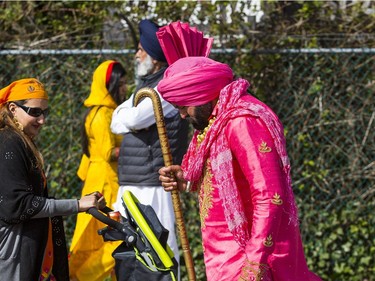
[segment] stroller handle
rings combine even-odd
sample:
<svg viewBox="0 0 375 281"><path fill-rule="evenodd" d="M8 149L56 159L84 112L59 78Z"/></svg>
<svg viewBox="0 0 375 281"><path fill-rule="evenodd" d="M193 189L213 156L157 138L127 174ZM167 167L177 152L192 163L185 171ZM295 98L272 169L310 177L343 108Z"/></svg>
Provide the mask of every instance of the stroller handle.
<svg viewBox="0 0 375 281"><path fill-rule="evenodd" d="M112 209L106 206L103 208L99 210L102 212L108 214L108 213L114 211Z"/></svg>
<svg viewBox="0 0 375 281"><path fill-rule="evenodd" d="M103 223L125 234L126 234L126 241L127 245L131 246L135 244L136 242L136 236L130 231L121 223L114 220L106 216L96 208L92 207L93 208L89 208L86 212L88 213ZM109 210L103 210L106 212ZM107 208L110 210L112 209Z"/></svg>

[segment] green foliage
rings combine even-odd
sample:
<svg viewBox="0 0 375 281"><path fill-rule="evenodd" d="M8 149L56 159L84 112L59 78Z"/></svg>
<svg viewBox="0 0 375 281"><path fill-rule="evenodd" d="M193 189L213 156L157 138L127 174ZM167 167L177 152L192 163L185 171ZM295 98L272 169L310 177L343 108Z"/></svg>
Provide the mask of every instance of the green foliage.
<svg viewBox="0 0 375 281"><path fill-rule="evenodd" d="M369 214L360 218L356 211L358 207L350 203L345 206L338 208L333 212L325 210L319 210L313 211L309 214L317 217L318 221L313 224L309 224L308 220L302 222L302 228L314 238L309 241L309 247L305 247L305 252L308 257L309 267L316 272L320 273L323 280L351 280L355 281L374 280L375 266L375 237L375 231L373 227L375 221L373 216ZM374 203L366 207L369 212L374 207Z"/></svg>
<svg viewBox="0 0 375 281"><path fill-rule="evenodd" d="M4 1L0 3L0 24L2 25L0 44L12 49L12 46L7 43L15 44L15 40L19 41L17 45L21 45L25 48L31 47L36 48L70 48L74 46L76 48L95 48L102 44L102 36L98 36L93 42L92 35L99 34L102 32L103 22L110 20L110 14L108 8L108 2L104 1ZM123 3L114 1L109 5L113 9L118 9Z"/></svg>
<svg viewBox="0 0 375 281"><path fill-rule="evenodd" d="M180 197L182 204L182 208L184 211L184 220L187 231L187 235L189 243L191 254L193 259L196 276L196 280L205 280L205 269L203 261L203 253L201 241L200 218L198 214L199 212L198 198L196 193L181 193ZM186 277L187 276L185 262L183 258L183 254L181 250L181 255L180 261L181 265L181 272L182 280L187 280Z"/></svg>

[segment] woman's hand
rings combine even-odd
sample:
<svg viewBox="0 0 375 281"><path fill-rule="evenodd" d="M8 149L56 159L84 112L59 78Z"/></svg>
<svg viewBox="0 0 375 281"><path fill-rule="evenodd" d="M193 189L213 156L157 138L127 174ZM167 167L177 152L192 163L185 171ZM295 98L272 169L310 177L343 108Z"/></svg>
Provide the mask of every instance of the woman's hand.
<svg viewBox="0 0 375 281"><path fill-rule="evenodd" d="M104 208L105 206L106 208L106 201L104 197L101 193L97 192L95 192L96 198L97 196L98 204L98 209L100 210Z"/></svg>
<svg viewBox="0 0 375 281"><path fill-rule="evenodd" d="M181 191L185 191L186 189L187 183L185 179L183 177L183 172L180 166L178 165L173 165L166 167L162 167L159 171L159 179L165 191L171 191L177 189Z"/></svg>
<svg viewBox="0 0 375 281"><path fill-rule="evenodd" d="M106 206L106 202L104 196L102 196L102 194L98 192L95 192L84 196L80 199L78 200L79 206L79 212L84 212L93 207L97 209L101 209L105 207Z"/></svg>

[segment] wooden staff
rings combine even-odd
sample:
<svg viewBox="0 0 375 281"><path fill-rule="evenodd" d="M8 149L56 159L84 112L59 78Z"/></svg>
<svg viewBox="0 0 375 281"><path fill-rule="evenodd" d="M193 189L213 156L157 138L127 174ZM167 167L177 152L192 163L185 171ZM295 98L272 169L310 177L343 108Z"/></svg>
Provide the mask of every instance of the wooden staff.
<svg viewBox="0 0 375 281"><path fill-rule="evenodd" d="M153 106L154 114L162 152L165 166L169 166L173 164L168 137L166 131L163 111L160 99L158 95L154 89L146 87L147 88L142 88L135 94L134 101L134 106L137 106L141 99L147 97L151 98ZM196 279L193 260L190 250L189 243L187 237L185 225L182 213L180 199L178 190L173 190L171 193L174 211L175 214L177 227L180 239L188 275L188 281L195 281Z"/></svg>

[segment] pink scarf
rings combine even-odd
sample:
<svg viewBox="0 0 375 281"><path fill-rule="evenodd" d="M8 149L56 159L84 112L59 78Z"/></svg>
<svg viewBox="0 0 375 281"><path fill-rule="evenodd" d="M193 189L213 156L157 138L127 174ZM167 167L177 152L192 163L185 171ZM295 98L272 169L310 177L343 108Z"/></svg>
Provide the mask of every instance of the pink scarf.
<svg viewBox="0 0 375 281"><path fill-rule="evenodd" d="M233 164L232 162L233 158L226 138L223 132L226 125L229 120L237 117L249 115L260 118L266 125L275 143L276 149L282 161L284 171L286 175L289 187L291 187L290 172L290 165L286 150L285 139L283 133L283 127L278 118L265 104L254 98L250 101L240 100L241 96L246 95L249 84L245 79L239 79L226 86L220 93L215 120L199 147L197 147L197 139L198 131L195 132L193 139L183 160L182 167L185 179L196 184L202 175L204 166L209 155L211 161L213 176L218 183L220 183L219 195L223 203L224 212L229 229L234 236L236 241L244 247L250 236L248 229L248 223L237 186L234 180ZM288 201L292 205L289 211L292 212L292 218L297 223L297 213L293 197L291 188L288 188L289 192Z"/></svg>

